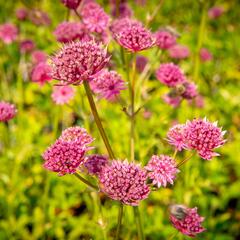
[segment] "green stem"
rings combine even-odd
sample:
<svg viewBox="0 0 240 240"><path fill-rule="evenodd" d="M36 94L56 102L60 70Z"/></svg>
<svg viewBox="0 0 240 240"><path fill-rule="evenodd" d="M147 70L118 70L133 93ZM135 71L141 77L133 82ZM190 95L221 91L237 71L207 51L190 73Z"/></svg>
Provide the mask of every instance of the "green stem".
<svg viewBox="0 0 240 240"><path fill-rule="evenodd" d="M141 218L140 214L139 209L138 207L133 207L134 211L134 215L136 220L137 229L138 233L138 238L139 240L143 240L145 239L142 226Z"/></svg>
<svg viewBox="0 0 240 240"><path fill-rule="evenodd" d="M118 215L118 219L117 230L115 240L119 240L120 236L121 224L122 224L123 210L123 205L124 204L120 203Z"/></svg>
<svg viewBox="0 0 240 240"><path fill-rule="evenodd" d="M103 127L98 113L97 110L92 94L88 81L83 81L84 86L86 93L91 109L93 115L97 126L103 140L108 152L110 158L113 159L115 158L114 154L107 137L105 131Z"/></svg>
<svg viewBox="0 0 240 240"><path fill-rule="evenodd" d="M81 181L87 185L91 188L95 190L99 191L99 188L95 185L90 182L86 179L81 176L80 174L76 173L73 174Z"/></svg>
<svg viewBox="0 0 240 240"><path fill-rule="evenodd" d="M177 147L175 150L172 158L175 159L178 151Z"/></svg>
<svg viewBox="0 0 240 240"><path fill-rule="evenodd" d="M185 163L192 157L194 156L195 152L194 152L191 154L186 158L177 164L177 168L181 166Z"/></svg>

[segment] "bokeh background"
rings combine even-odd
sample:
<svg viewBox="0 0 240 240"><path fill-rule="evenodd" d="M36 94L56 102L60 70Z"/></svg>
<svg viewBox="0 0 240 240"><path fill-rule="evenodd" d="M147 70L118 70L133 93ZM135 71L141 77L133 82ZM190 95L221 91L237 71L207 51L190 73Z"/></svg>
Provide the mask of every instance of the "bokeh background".
<svg viewBox="0 0 240 240"><path fill-rule="evenodd" d="M174 232L169 220L167 208L170 203L183 203L192 207L197 206L200 214L206 218L203 226L208 230L195 239L218 240L229 240L240 239L240 131L240 60L240 24L239 20L240 6L238 1L192 1L188 0L174 1L164 1L149 27L154 31L163 26L172 26L181 36L178 42L187 45L191 51L190 57L178 63L191 78L193 73L195 53L199 42L213 53L213 60L206 63L199 63L198 82L198 90L204 98L204 107L196 108L184 101L179 108L173 108L164 103L161 97L167 90L152 75L142 88L151 89L144 107L152 116L146 120L142 111L138 116L137 123L136 157L145 164L152 154L172 154L173 150L167 143L165 139L167 131L176 120L182 123L195 117L206 117L212 121L217 121L227 132L227 143L219 149L221 156L209 162L194 156L182 169L174 186L160 189L150 195L149 199L141 203L140 207L146 238L150 240L169 239ZM47 171L42 167L43 161L41 154L59 135L62 129L74 125L84 126L95 137L96 152L107 153L92 118L82 86L76 87L76 96L70 105L58 106L51 99L52 86L48 83L42 87L30 80L28 74L29 56L20 55L18 43L5 46L1 41L0 46L0 74L1 100L7 100L16 104L18 109L17 117L9 122L8 133L4 124L0 123L0 239L34 240L39 239L104 239L104 232L108 233L107 239L112 239L116 230L118 204L101 196L102 208L96 193L92 192L72 176L59 177L55 174ZM0 0L0 24L7 22L15 23L21 31L21 38L32 39L38 48L50 55L60 47L52 33L56 26L65 19L66 10L59 0L42 0L8 1ZM113 148L119 159L129 158L129 126L127 118L123 113L120 105L113 104L100 99L97 104ZM41 9L49 15L52 23L48 26L37 26L29 21L20 22L16 19L15 9L24 7ZM146 22L147 16L152 14L160 1L154 0L147 0L146 5L142 6L134 1L128 1L137 19ZM126 207L123 220L122 239L137 239L132 207ZM208 19L207 10L214 5L221 5L225 10L222 16L214 20ZM143 53L155 67L161 63L152 49ZM110 10L108 1L98 1L108 14ZM119 50L113 42L109 47L114 52ZM201 20L203 25L205 34L201 35L200 26ZM178 234L174 239L189 239ZM124 76L123 70L120 65L117 69ZM5 140L9 143L8 148L4 144ZM72 15L71 20L78 20Z"/></svg>

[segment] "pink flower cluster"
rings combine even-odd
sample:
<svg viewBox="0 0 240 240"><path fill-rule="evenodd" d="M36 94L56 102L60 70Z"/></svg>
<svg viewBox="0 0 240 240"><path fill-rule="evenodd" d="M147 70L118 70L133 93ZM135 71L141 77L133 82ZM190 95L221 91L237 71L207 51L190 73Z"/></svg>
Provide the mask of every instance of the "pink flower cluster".
<svg viewBox="0 0 240 240"><path fill-rule="evenodd" d="M65 85L67 86L55 86L53 87L53 91L51 95L52 98L54 102L58 105L62 105L68 103L69 103L70 100L74 98L75 91L74 90L71 86Z"/></svg>
<svg viewBox="0 0 240 240"><path fill-rule="evenodd" d="M35 46L35 44L32 40L28 39L21 41L20 44L20 52L23 53L29 53L34 50Z"/></svg>
<svg viewBox="0 0 240 240"><path fill-rule="evenodd" d="M31 59L33 64L35 65L41 62L45 62L47 61L47 57L46 53L42 52L44 51L38 50L36 50L32 52L31 55Z"/></svg>
<svg viewBox="0 0 240 240"><path fill-rule="evenodd" d="M216 19L220 17L224 12L224 8L221 6L215 6L211 8L208 10L208 15L210 19Z"/></svg>
<svg viewBox="0 0 240 240"><path fill-rule="evenodd" d="M161 29L155 33L156 43L157 46L162 49L169 49L169 48L174 46L176 43L176 36L170 32L166 30L161 30Z"/></svg>
<svg viewBox="0 0 240 240"><path fill-rule="evenodd" d="M190 53L190 51L188 47L184 45L177 44L173 46L168 49L169 56L174 59L184 59L189 57Z"/></svg>
<svg viewBox="0 0 240 240"><path fill-rule="evenodd" d="M84 166L87 170L89 174L99 176L103 169L109 162L109 161L108 157L101 155L97 154L93 154L86 157L86 163L85 161Z"/></svg>
<svg viewBox="0 0 240 240"><path fill-rule="evenodd" d="M120 2L122 3L119 3L118 10L117 7L116 3L112 4L111 8L112 8L111 14L112 12L112 16L120 18L130 18L133 14L132 10L129 6L128 3L124 2Z"/></svg>
<svg viewBox="0 0 240 240"><path fill-rule="evenodd" d="M72 9L77 9L81 1L82 0L61 0L62 2L67 8Z"/></svg>
<svg viewBox="0 0 240 240"><path fill-rule="evenodd" d="M31 80L34 82L39 83L40 86L43 86L46 82L51 80L52 79L51 74L51 68L48 64L44 62L41 62L39 63L33 67L31 74Z"/></svg>
<svg viewBox="0 0 240 240"><path fill-rule="evenodd" d="M204 48L200 49L200 58L202 61L203 62L211 61L213 57L211 53L208 49Z"/></svg>
<svg viewBox="0 0 240 240"><path fill-rule="evenodd" d="M15 116L17 112L15 105L9 103L4 101L1 101L0 104L0 121L2 122L6 122L10 120L15 117Z"/></svg>
<svg viewBox="0 0 240 240"><path fill-rule="evenodd" d="M16 10L16 15L17 19L22 21L26 19L28 15L27 9L25 8L19 8L17 9Z"/></svg>
<svg viewBox="0 0 240 240"><path fill-rule="evenodd" d="M18 35L18 30L16 26L10 23L4 23L6 24L1 24L0 27L0 39L6 44L10 44L14 41L15 41Z"/></svg>
<svg viewBox="0 0 240 240"><path fill-rule="evenodd" d="M48 14L45 12L39 9L33 9L29 12L28 17L28 19L34 24L38 26L43 25L47 26L51 24L51 20Z"/></svg>

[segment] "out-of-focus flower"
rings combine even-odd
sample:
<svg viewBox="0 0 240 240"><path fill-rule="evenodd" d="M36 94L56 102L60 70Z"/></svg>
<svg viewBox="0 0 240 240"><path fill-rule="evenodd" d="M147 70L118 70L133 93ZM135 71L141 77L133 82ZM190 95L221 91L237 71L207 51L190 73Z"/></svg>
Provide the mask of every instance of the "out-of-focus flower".
<svg viewBox="0 0 240 240"><path fill-rule="evenodd" d="M38 9L32 9L29 13L29 20L34 24L38 26L41 25L45 25L47 26L51 24L51 20L46 12L44 12Z"/></svg>
<svg viewBox="0 0 240 240"><path fill-rule="evenodd" d="M215 156L216 156L220 155L218 153L214 152L214 149L219 147L223 145L226 141L223 137L226 131L222 131L222 128L217 127L217 122L213 123L209 122L206 118L202 119L195 119L191 121L187 121L186 125L184 129L184 137L188 146L188 148L197 150L198 153L203 159L210 160Z"/></svg>
<svg viewBox="0 0 240 240"><path fill-rule="evenodd" d="M179 67L179 66L173 63L164 63L166 64L161 64L159 68L157 69L156 74L157 79L164 84L170 87L174 87L179 84L183 83L186 79L183 73Z"/></svg>
<svg viewBox="0 0 240 240"><path fill-rule="evenodd" d="M45 84L46 82L51 80L52 79L51 74L51 67L47 64L45 62L41 62L39 63L33 67L31 75L31 80L40 84L41 86Z"/></svg>
<svg viewBox="0 0 240 240"><path fill-rule="evenodd" d="M28 15L28 12L26 8L19 8L17 9L16 10L16 15L17 19L22 21L26 19Z"/></svg>
<svg viewBox="0 0 240 240"><path fill-rule="evenodd" d="M6 44L10 44L14 41L15 41L18 35L18 30L16 26L10 23L4 23L6 24L1 24L0 27L0 39Z"/></svg>
<svg viewBox="0 0 240 240"><path fill-rule="evenodd" d="M211 8L208 10L208 15L210 19L216 19L220 17L224 12L224 8L221 6L215 6Z"/></svg>
<svg viewBox="0 0 240 240"><path fill-rule="evenodd" d="M193 83L187 81L183 83L184 91L181 95L183 98L188 99L192 99L196 97L198 93L197 90L197 86Z"/></svg>
<svg viewBox="0 0 240 240"><path fill-rule="evenodd" d="M179 44L175 45L168 49L169 56L174 59L184 59L189 57L190 53L190 51L188 47L184 45L180 45Z"/></svg>
<svg viewBox="0 0 240 240"><path fill-rule="evenodd" d="M29 53L35 48L35 44L32 40L28 39L21 41L20 44L20 49L21 53Z"/></svg>
<svg viewBox="0 0 240 240"><path fill-rule="evenodd" d="M72 9L77 9L80 4L81 0L61 0L61 1L67 8Z"/></svg>
<svg viewBox="0 0 240 240"><path fill-rule="evenodd" d="M47 61L47 57L46 53L40 50L36 50L32 52L31 55L32 62L34 65L39 63L41 62L45 62Z"/></svg>
<svg viewBox="0 0 240 240"><path fill-rule="evenodd" d="M93 154L86 157L86 163L85 161L84 165L87 170L89 174L99 176L99 175L104 167L108 164L109 161L108 157L101 155L97 154Z"/></svg>
<svg viewBox="0 0 240 240"><path fill-rule="evenodd" d="M164 102L175 108L179 106L182 100L183 99L179 96L172 95L171 93L164 95L163 98Z"/></svg>
<svg viewBox="0 0 240 240"><path fill-rule="evenodd" d="M90 3L85 3L82 8L80 14L81 14L83 23L87 29L91 32L101 33L105 31L107 29L109 22L109 17L105 12L103 8L101 8L101 6L94 2L88 2Z"/></svg>
<svg viewBox="0 0 240 240"><path fill-rule="evenodd" d="M68 103L69 103L70 100L73 99L73 98L75 94L74 90L71 86L65 85L67 86L54 86L52 95L51 96L54 102L58 105L62 105Z"/></svg>
<svg viewBox="0 0 240 240"><path fill-rule="evenodd" d="M113 71L109 71L105 69L104 69L93 77L93 78L90 82L91 89L92 89L94 93L99 94L99 96L108 100L115 100L117 95L119 95L121 90L127 89L126 88L125 83L117 72Z"/></svg>
<svg viewBox="0 0 240 240"><path fill-rule="evenodd" d="M136 68L139 73L143 72L148 62L148 59L146 57L142 56L141 57L140 55L136 57Z"/></svg>
<svg viewBox="0 0 240 240"><path fill-rule="evenodd" d="M202 95L198 94L195 98L195 103L196 107L201 108L205 107L204 106L204 99Z"/></svg>
<svg viewBox="0 0 240 240"><path fill-rule="evenodd" d="M210 51L209 53L209 50L205 48L203 48L201 49L199 55L200 53L200 58L203 62L210 61L211 61L213 57L211 53Z"/></svg>
<svg viewBox="0 0 240 240"><path fill-rule="evenodd" d="M201 225L204 220L204 218L200 216L197 212L197 208L188 208L182 205L171 205L170 208L170 219L174 227L182 233L190 237L196 237L196 235L206 230L205 229L202 225Z"/></svg>
<svg viewBox="0 0 240 240"><path fill-rule="evenodd" d="M15 117L15 116L17 112L15 105L4 101L0 101L0 121L2 122L6 122L10 120Z"/></svg>
<svg viewBox="0 0 240 240"><path fill-rule="evenodd" d="M90 80L90 78L101 70L108 63L109 59L107 55L107 51L100 46L96 43L92 41L78 41L66 44L65 44L61 50L54 56L52 58L52 75L53 79L60 80L64 85L69 84L81 84L85 80Z"/></svg>
<svg viewBox="0 0 240 240"><path fill-rule="evenodd" d="M161 30L161 29L154 34L156 39L156 44L159 48L164 49L168 49L176 44L176 36L171 33L170 32L166 30Z"/></svg>
<svg viewBox="0 0 240 240"><path fill-rule="evenodd" d="M103 168L99 178L100 182L100 187L103 192L112 199L120 201L125 204L134 206L138 205L140 201L148 197L150 190L146 182L147 178L147 174L145 170L140 168L141 167L133 163L124 162L113 160L111 163Z"/></svg>
<svg viewBox="0 0 240 240"><path fill-rule="evenodd" d="M167 186L167 183L173 184L173 180L174 181L179 170L177 169L175 160L168 156L164 155L156 156L158 155L153 155L145 168L148 172L148 178L152 179L152 184L155 185L159 188L162 186L165 187Z"/></svg>
<svg viewBox="0 0 240 240"><path fill-rule="evenodd" d="M115 4L112 5L112 14L114 17L123 18L129 18L131 17L133 13L132 10L126 2L123 2L119 4L118 8L117 10L117 5Z"/></svg>
<svg viewBox="0 0 240 240"><path fill-rule="evenodd" d="M152 115L152 112L146 109L145 109L143 113L143 117L146 119L150 119Z"/></svg>

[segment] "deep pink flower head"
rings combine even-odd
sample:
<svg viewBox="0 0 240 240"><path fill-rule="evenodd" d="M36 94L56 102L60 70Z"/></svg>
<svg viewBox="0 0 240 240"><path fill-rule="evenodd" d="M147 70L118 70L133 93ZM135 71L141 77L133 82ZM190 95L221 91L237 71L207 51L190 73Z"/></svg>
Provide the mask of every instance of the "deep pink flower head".
<svg viewBox="0 0 240 240"><path fill-rule="evenodd" d="M120 91L126 89L125 83L117 72L113 71L109 71L105 69L104 69L93 77L93 78L90 82L91 88L94 93L99 94L99 96L108 100L115 100L118 94L119 96L120 92Z"/></svg>
<svg viewBox="0 0 240 240"><path fill-rule="evenodd" d="M176 44L176 36L168 31L166 30L160 30L154 34L156 39L156 44L159 48L164 49L168 49Z"/></svg>
<svg viewBox="0 0 240 240"><path fill-rule="evenodd" d="M147 58L143 56L137 56L136 59L136 68L140 73L143 72L148 62L148 58Z"/></svg>
<svg viewBox="0 0 240 240"><path fill-rule="evenodd" d="M31 55L32 62L34 65L39 63L41 62L45 62L47 61L47 57L46 53L40 50L36 50L32 52Z"/></svg>
<svg viewBox="0 0 240 240"><path fill-rule="evenodd" d="M70 22L61 22L57 27L54 32L55 38L56 36L57 41L64 43L65 43L77 40L91 40L91 36L87 34L85 29L82 23Z"/></svg>
<svg viewBox="0 0 240 240"><path fill-rule="evenodd" d="M17 112L15 105L8 103L9 102L0 101L0 122L6 122L10 120L15 117L15 116Z"/></svg>
<svg viewBox="0 0 240 240"><path fill-rule="evenodd" d="M210 51L209 53L209 50L205 48L202 48L200 51L200 58L203 62L210 61L211 61L213 57L211 53Z"/></svg>
<svg viewBox="0 0 240 240"><path fill-rule="evenodd" d="M27 9L25 8L19 8L17 9L16 10L16 16L18 20L25 20L27 18L28 14Z"/></svg>
<svg viewBox="0 0 240 240"><path fill-rule="evenodd" d="M44 12L38 9L32 9L29 13L29 20L34 24L38 26L40 25L44 25L47 26L51 24L51 20L46 12Z"/></svg>
<svg viewBox="0 0 240 240"><path fill-rule="evenodd" d="M184 136L184 132L185 126L184 124L177 124L170 128L170 129L167 134L167 139L169 144L173 145L178 151L181 151L183 149L187 149L188 145L187 147L186 141Z"/></svg>
<svg viewBox="0 0 240 240"><path fill-rule="evenodd" d="M88 173L92 175L97 175L98 177L104 167L108 164L109 160L107 156L105 156L97 154L93 154L93 155L86 156L86 162L84 164L85 168L87 169Z"/></svg>
<svg viewBox="0 0 240 240"><path fill-rule="evenodd" d="M153 155L145 168L148 172L148 178L152 180L152 184L157 186L159 189L161 186L166 187L168 183L173 184L173 180L174 181L179 170L177 169L175 160L168 156L164 155L156 156L158 155Z"/></svg>
<svg viewBox="0 0 240 240"><path fill-rule="evenodd" d="M109 17L105 12L103 8L101 8L101 6L94 2L88 2L90 3L85 3L82 8L80 14L81 14L83 23L87 29L91 32L101 33L105 31L107 29L109 22Z"/></svg>
<svg viewBox="0 0 240 240"><path fill-rule="evenodd" d="M52 98L54 102L58 105L62 105L68 103L69 103L70 100L73 99L73 98L75 94L74 90L71 86L65 85L67 86L54 86L53 91L51 95Z"/></svg>
<svg viewBox="0 0 240 240"><path fill-rule="evenodd" d="M197 86L193 83L187 81L183 83L184 91L181 95L183 98L188 99L192 99L196 97L198 93L197 90Z"/></svg>
<svg viewBox="0 0 240 240"><path fill-rule="evenodd" d="M52 58L52 74L53 78L62 81L63 84L81 84L84 80L88 80L97 73L108 63L109 59L107 55L107 51L100 45L92 41L77 41L71 43L65 44L61 50L54 56Z"/></svg>
<svg viewBox="0 0 240 240"><path fill-rule="evenodd" d="M175 45L168 49L169 55L171 58L176 59L184 59L189 57L190 53L190 51L188 47L184 45L178 45L180 44L176 45Z"/></svg>
<svg viewBox="0 0 240 240"><path fill-rule="evenodd" d="M44 152L43 157L45 161L44 166L45 168L51 171L58 172L60 177L61 176L66 174L70 174L76 172L77 168L85 162L86 160L84 156L86 151L90 149L87 145L89 143L93 140L90 135L88 135L85 129L78 127L74 127L64 130L64 131L59 139Z"/></svg>
<svg viewBox="0 0 240 240"><path fill-rule="evenodd" d="M182 100L183 99L179 96L176 96L170 93L169 93L163 96L163 98L164 102L171 106L175 108L179 106Z"/></svg>
<svg viewBox="0 0 240 240"><path fill-rule="evenodd" d="M208 12L208 15L210 19L215 19L220 17L224 12L224 8L221 6L215 6L211 8L210 8Z"/></svg>
<svg viewBox="0 0 240 240"><path fill-rule="evenodd" d="M45 84L46 82L51 80L52 79L51 74L51 68L48 64L44 62L41 62L39 63L33 67L31 75L31 80L40 84L41 86Z"/></svg>
<svg viewBox="0 0 240 240"><path fill-rule="evenodd" d="M20 44L20 49L21 53L29 53L35 48L35 44L32 40L28 39L21 41Z"/></svg>
<svg viewBox="0 0 240 240"><path fill-rule="evenodd" d="M77 9L80 4L81 0L61 0L61 1L67 8L72 9Z"/></svg>
<svg viewBox="0 0 240 240"><path fill-rule="evenodd" d="M111 12L114 17L123 18L130 18L133 14L132 10L126 2L121 2L123 3L120 3L118 7L120 8L118 9L117 10L117 5L115 4L112 5L112 12Z"/></svg>
<svg viewBox="0 0 240 240"><path fill-rule="evenodd" d="M164 84L170 87L174 87L179 84L183 83L186 79L183 73L179 67L179 66L173 63L164 63L166 64L161 64L159 68L157 69L156 74L157 79Z"/></svg>
<svg viewBox="0 0 240 240"><path fill-rule="evenodd" d="M0 39L6 44L10 44L14 41L16 40L18 34L18 30L16 26L10 23L4 23L6 24L1 24L0 27Z"/></svg>
<svg viewBox="0 0 240 240"><path fill-rule="evenodd" d="M131 163L113 160L110 165L103 168L99 178L101 190L112 199L120 201L125 204L134 206L138 205L140 201L148 197L150 190L146 183L147 175L146 171L139 166L133 163Z"/></svg>
<svg viewBox="0 0 240 240"><path fill-rule="evenodd" d="M188 208L183 205L171 205L170 208L170 219L174 227L182 233L190 237L196 237L196 235L206 230L205 229L205 228L201 226L201 225L204 220L204 218L200 216L197 212L197 208Z"/></svg>
<svg viewBox="0 0 240 240"><path fill-rule="evenodd" d="M207 160L211 160L213 156L218 156L219 154L214 152L214 149L219 147L223 145L226 141L223 137L226 131L222 131L222 128L217 127L217 122L213 123L209 122L206 118L203 119L195 119L191 121L187 121L186 126L184 129L184 135L187 144L190 149L195 149L202 158Z"/></svg>

